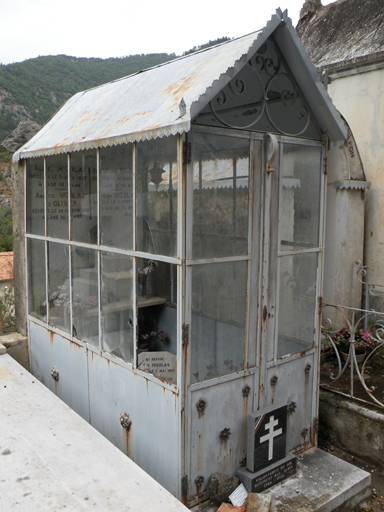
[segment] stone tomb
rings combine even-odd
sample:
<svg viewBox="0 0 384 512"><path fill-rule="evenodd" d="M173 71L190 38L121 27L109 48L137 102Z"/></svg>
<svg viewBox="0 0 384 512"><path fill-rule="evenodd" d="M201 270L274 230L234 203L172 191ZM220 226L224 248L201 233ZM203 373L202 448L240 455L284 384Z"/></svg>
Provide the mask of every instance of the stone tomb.
<svg viewBox="0 0 384 512"><path fill-rule="evenodd" d="M247 440L247 467L239 470L237 474L240 480L244 485L248 492L261 492L270 487L282 481L296 473L296 457L291 454L286 454L287 405L282 406L272 406L250 414L248 417Z"/></svg>

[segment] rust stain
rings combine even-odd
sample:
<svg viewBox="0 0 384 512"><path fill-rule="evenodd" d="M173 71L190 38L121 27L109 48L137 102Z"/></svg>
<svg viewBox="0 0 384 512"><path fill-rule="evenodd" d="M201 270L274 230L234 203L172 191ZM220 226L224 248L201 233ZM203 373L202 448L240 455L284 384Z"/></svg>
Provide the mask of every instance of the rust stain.
<svg viewBox="0 0 384 512"><path fill-rule="evenodd" d="M122 427L123 429L123 435L125 446L125 452L128 457L132 460L134 461L134 459L132 455L131 437L132 429L132 425L129 430L127 430Z"/></svg>

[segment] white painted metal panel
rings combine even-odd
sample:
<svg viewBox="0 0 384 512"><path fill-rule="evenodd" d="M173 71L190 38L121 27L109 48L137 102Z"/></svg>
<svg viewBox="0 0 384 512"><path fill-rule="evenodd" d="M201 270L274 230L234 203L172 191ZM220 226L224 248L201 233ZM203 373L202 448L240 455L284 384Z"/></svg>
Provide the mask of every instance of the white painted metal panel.
<svg viewBox="0 0 384 512"><path fill-rule="evenodd" d="M205 387L198 385L191 388L189 401L191 418L190 423L189 446L190 456L189 492L191 496L200 495L206 488L212 473L219 472L234 474L241 466L241 460L246 454L247 417L254 407L255 379L258 383L258 374L245 376L228 376L215 382L208 381ZM206 405L202 411L202 400Z"/></svg>
<svg viewBox="0 0 384 512"><path fill-rule="evenodd" d="M180 498L180 457L179 446L180 442L179 401L178 393L167 389L161 380L157 383L141 374L134 373L131 369L122 366L100 356L96 353L88 351L89 377L90 415L92 425L154 478L173 494ZM132 423L128 431L124 429L120 423L120 414L127 412Z"/></svg>
<svg viewBox="0 0 384 512"><path fill-rule="evenodd" d="M86 349L83 347L45 328L30 321L29 335L31 359L31 373L67 404L86 420L89 421L88 391L87 366ZM52 377L51 372L54 367L58 370L58 381Z"/></svg>

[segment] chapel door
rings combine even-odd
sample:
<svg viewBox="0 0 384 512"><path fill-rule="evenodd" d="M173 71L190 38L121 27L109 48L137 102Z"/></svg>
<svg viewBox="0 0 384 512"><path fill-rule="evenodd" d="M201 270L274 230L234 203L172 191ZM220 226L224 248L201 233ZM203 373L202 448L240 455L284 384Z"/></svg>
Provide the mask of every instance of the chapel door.
<svg viewBox="0 0 384 512"><path fill-rule="evenodd" d="M259 407L288 404L287 441L287 451L296 452L314 445L317 439L318 375L318 341L319 337L323 248L324 161L322 144L316 142L281 137L278 143L278 155L273 163L265 168L264 221L262 276L260 360Z"/></svg>
<svg viewBox="0 0 384 512"><path fill-rule="evenodd" d="M247 414L264 406L288 403L291 413L288 420L288 450L300 449L313 443L314 418L316 409L316 379L318 322L317 315L321 280L323 179L321 144L274 136L205 129L194 133L192 140L192 160L187 173L187 208L186 321L189 326L188 361L186 368L186 405L187 409L184 490L188 492L190 506L202 500L212 472L234 473L246 463Z"/></svg>

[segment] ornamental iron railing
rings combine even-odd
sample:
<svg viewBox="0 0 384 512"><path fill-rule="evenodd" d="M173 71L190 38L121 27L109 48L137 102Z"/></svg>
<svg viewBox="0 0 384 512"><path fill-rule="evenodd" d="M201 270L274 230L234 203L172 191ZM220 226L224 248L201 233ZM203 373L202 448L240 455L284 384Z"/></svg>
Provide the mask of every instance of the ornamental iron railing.
<svg viewBox="0 0 384 512"><path fill-rule="evenodd" d="M326 388L349 397L366 402L367 394L373 403L384 408L384 313L376 311L345 307L337 305L325 304L323 308L321 367L321 387ZM328 313L338 325L343 324L342 328L334 328L330 319L327 315ZM348 347L343 352L343 345ZM365 349L365 353L358 353Z"/></svg>

